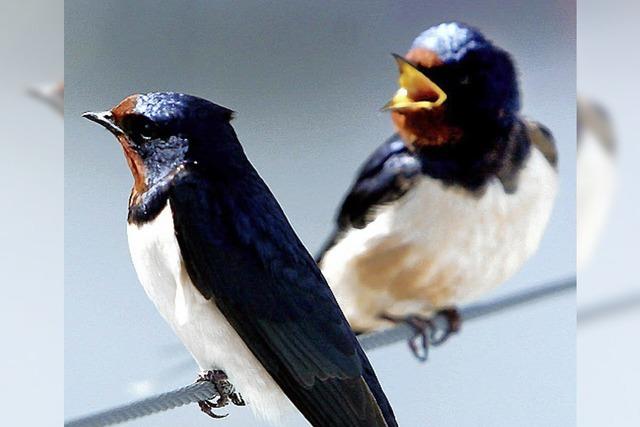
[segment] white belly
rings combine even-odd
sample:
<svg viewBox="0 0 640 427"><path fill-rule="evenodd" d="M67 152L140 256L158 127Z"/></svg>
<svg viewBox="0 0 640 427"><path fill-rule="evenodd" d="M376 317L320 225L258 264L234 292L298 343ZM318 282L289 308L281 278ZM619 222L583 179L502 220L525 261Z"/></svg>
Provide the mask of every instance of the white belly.
<svg viewBox="0 0 640 427"><path fill-rule="evenodd" d="M577 206L577 265L579 269L587 263L599 238L612 202L615 184L615 159L612 153L608 151L589 128L585 127L582 141L578 148L577 159L577 195L576 200Z"/></svg>
<svg viewBox="0 0 640 427"><path fill-rule="evenodd" d="M426 177L400 201L380 210L375 220L361 230L353 229L323 257L321 268L345 314L355 329L366 330L387 326L386 322L379 319L380 315L405 316L409 314L428 314L438 308L462 303L478 297L506 280L517 271L538 247L552 209L557 187L557 174L538 150L532 147L531 154L519 177L518 190L513 194L506 194L501 183L496 179L489 184L485 193L478 198L459 188L445 186L439 181Z"/></svg>
<svg viewBox="0 0 640 427"><path fill-rule="evenodd" d="M289 400L247 347L239 336L214 304L203 297L193 285L184 267L175 235L171 210L168 204L155 220L140 226L128 224L128 239L132 258L138 277L150 299L190 352L202 370L221 369L226 372L231 382L241 394L255 413L274 423L280 422L282 417L293 407Z"/></svg>

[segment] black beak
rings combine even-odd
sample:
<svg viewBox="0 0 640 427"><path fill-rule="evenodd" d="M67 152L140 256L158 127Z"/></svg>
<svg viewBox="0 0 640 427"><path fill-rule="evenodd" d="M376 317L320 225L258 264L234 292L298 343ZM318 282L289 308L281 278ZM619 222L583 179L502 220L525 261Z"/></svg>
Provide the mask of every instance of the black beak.
<svg viewBox="0 0 640 427"><path fill-rule="evenodd" d="M111 132L116 135L121 135L125 133L116 125L114 121L113 114L109 111L105 111L103 112L87 112L81 115L82 117L101 125Z"/></svg>

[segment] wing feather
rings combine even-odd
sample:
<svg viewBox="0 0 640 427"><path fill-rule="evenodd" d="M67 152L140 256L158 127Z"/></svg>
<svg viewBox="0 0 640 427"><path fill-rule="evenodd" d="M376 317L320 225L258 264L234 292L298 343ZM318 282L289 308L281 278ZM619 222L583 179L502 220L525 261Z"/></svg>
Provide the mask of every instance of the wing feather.
<svg viewBox="0 0 640 427"><path fill-rule="evenodd" d="M327 240L316 257L317 262L320 263L325 253L339 241L343 233L351 228L363 228L375 219L377 207L390 203L399 199L410 190L419 178L421 170L420 162L401 140L398 135L394 135L380 146L367 160L361 168L355 181L343 201L336 219L336 228Z"/></svg>
<svg viewBox="0 0 640 427"><path fill-rule="evenodd" d="M191 167L185 170L174 178L169 197L178 241L189 277L202 294L215 303L249 348L294 404L314 426L392 427L396 425L393 413L367 359L355 338L317 266L295 234L275 199L254 171L238 179L242 181L223 185Z"/></svg>

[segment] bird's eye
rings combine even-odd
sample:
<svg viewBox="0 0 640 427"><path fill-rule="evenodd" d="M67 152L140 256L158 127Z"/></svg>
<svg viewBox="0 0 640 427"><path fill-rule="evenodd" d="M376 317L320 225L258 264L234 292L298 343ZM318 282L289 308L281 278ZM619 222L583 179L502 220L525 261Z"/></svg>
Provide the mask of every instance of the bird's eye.
<svg viewBox="0 0 640 427"><path fill-rule="evenodd" d="M158 134L158 126L151 120L145 117L140 115L136 115L129 118L126 126L129 133L132 137L142 139L140 140L147 141L156 138Z"/></svg>

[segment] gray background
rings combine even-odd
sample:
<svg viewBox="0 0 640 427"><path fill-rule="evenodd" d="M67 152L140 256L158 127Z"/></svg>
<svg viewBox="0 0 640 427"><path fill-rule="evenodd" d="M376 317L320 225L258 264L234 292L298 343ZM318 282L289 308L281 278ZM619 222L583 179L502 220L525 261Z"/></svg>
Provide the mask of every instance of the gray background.
<svg viewBox="0 0 640 427"><path fill-rule="evenodd" d="M615 0L604 3L596 0L580 0L578 14L578 88L581 95L597 101L605 107L611 116L618 138L617 175L617 191L601 241L589 265L579 273L579 307L584 308L640 293L637 271L638 267L638 237L640 233L640 202L638 160L640 153L638 122L640 103L638 96L637 79L640 62L637 46L640 35L637 18L640 14L640 3L628 0ZM578 425L586 427L607 425L612 427L640 425L640 371L637 364L640 359L640 310L636 309L625 313L613 313L602 321L581 325L577 333L578 413Z"/></svg>
<svg viewBox="0 0 640 427"><path fill-rule="evenodd" d="M275 193L307 247L315 252L328 232L334 211L360 162L393 131L388 116L378 111L396 89L396 70L390 52L405 53L417 33L443 20L462 20L482 28L486 35L514 54L520 69L526 114L550 126L561 148L561 189L551 224L537 256L497 294L569 275L574 272L575 24L575 6L572 1L532 1L278 2L195 1L189 2L112 1L94 2L66 0L66 68L67 78L65 173L65 327L65 410L68 418L190 382L197 372L138 284L129 258L125 232L126 203L132 179L114 137L78 117L84 110L108 108L130 93L155 90L174 90L200 95L238 111L235 127L252 161ZM418 365L402 344L370 353L371 358L402 426L567 426L575 423L575 300L566 296L466 325L462 334L433 352L428 365ZM140 426L208 426L214 423L193 406L137 421ZM258 425L248 409L231 409L231 415L218 425Z"/></svg>
<svg viewBox="0 0 640 427"><path fill-rule="evenodd" d="M0 106L1 152L0 183L1 204L0 215L0 269L2 273L0 307L0 334L2 341L0 356L0 409L0 423L4 426L62 426L63 412L63 252L63 118L47 105L27 95L27 89L33 85L60 81L63 76L63 2L59 0L26 0L18 2L0 1L0 62L0 88L2 95Z"/></svg>

